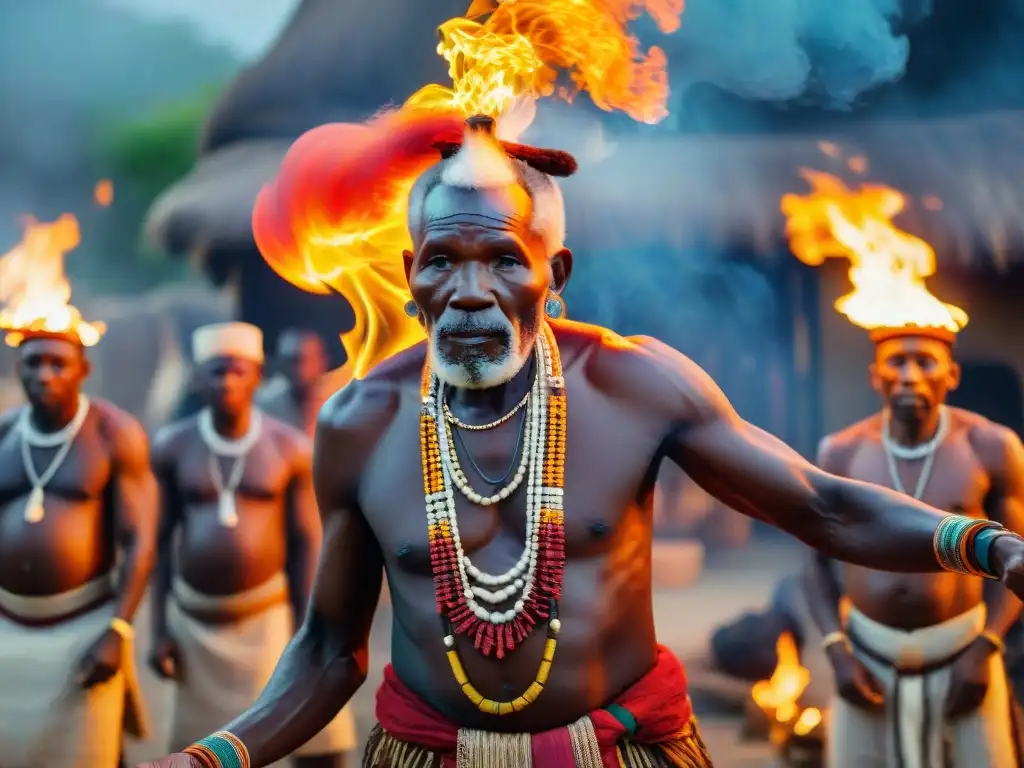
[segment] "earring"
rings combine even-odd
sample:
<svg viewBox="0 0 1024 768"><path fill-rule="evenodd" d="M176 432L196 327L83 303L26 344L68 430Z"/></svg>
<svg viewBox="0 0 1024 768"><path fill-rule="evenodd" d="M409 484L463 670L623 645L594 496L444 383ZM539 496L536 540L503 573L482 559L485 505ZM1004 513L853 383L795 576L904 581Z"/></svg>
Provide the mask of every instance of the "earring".
<svg viewBox="0 0 1024 768"><path fill-rule="evenodd" d="M566 310L566 306L564 300L558 293L550 292L546 300L544 306L544 311L547 316L552 319L558 319L564 317Z"/></svg>
<svg viewBox="0 0 1024 768"><path fill-rule="evenodd" d="M414 300L410 300L405 303L404 308L404 312L411 318L417 318L419 314L419 310Z"/></svg>

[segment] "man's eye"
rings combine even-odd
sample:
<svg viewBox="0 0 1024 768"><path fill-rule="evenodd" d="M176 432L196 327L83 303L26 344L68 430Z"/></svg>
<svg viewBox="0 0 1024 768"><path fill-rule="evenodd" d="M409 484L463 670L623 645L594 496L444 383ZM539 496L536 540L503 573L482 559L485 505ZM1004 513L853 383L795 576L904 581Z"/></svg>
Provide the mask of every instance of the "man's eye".
<svg viewBox="0 0 1024 768"><path fill-rule="evenodd" d="M501 255L496 260L496 265L500 268L512 268L520 265L519 259L510 255Z"/></svg>
<svg viewBox="0 0 1024 768"><path fill-rule="evenodd" d="M436 255L429 258L426 266L441 269L447 268L451 263L449 257L442 255Z"/></svg>

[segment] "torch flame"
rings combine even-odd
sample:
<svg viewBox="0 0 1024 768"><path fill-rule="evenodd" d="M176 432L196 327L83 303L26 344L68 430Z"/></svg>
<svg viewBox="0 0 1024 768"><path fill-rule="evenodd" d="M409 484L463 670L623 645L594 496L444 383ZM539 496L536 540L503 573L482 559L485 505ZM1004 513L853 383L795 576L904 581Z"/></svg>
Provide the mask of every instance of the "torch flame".
<svg viewBox="0 0 1024 768"><path fill-rule="evenodd" d="M755 704L763 710L772 713L779 722L791 722L798 714L797 701L810 682L810 672L800 664L793 634L787 632L780 635L777 644L778 663L770 679L755 683L751 692Z"/></svg>
<svg viewBox="0 0 1024 768"><path fill-rule="evenodd" d="M929 292L924 280L936 272L935 252L928 243L896 227L891 220L906 207L903 193L884 185L866 184L855 190L849 189L840 179L825 173L802 168L801 175L813 189L807 195L787 194L780 200L791 250L805 264L818 267L828 257L840 257L849 260L849 276L854 289L834 304L853 324L869 330L906 328L939 329L955 334L967 324L968 316L961 308L942 302Z"/></svg>
<svg viewBox="0 0 1024 768"><path fill-rule="evenodd" d="M0 328L5 331L7 345L17 346L30 335L44 335L70 338L87 347L95 345L106 330L105 324L99 322L91 323L84 320L79 310L70 304L71 287L64 271L64 256L80 243L79 221L71 214L64 214L54 222L42 223L26 216L23 238L14 248L0 258Z"/></svg>
<svg viewBox="0 0 1024 768"><path fill-rule="evenodd" d="M464 118L478 114L497 118L499 138L513 141L532 123L536 99L556 95L567 100L585 89L595 104L606 111L620 110L639 121L653 123L665 118L668 93L665 53L655 46L644 53L625 25L646 11L666 34L678 28L684 0L473 0L466 15L441 24L438 52L448 63L451 85L430 84L419 90L397 111L379 116L369 125L328 125L312 130L293 145L276 180L260 192L253 215L254 235L263 257L282 278L310 293L338 292L348 300L356 317L354 328L341 335L351 375L361 379L375 364L423 339L422 327L403 310L410 296L399 253L412 247L405 220L409 192L416 178L438 159L434 144L444 135L458 142ZM558 73L567 72L572 86L559 86ZM389 151L399 159L388 162Z"/></svg>

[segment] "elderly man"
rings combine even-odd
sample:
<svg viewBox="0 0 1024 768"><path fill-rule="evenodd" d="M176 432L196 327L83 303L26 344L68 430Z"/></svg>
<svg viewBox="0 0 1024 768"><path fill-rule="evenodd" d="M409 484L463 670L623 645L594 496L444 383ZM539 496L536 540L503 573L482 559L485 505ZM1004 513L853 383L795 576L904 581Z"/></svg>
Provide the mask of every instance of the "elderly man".
<svg viewBox="0 0 1024 768"><path fill-rule="evenodd" d="M29 405L0 415L0 764L6 768L113 768L118 765L123 733L144 738L146 726L134 665L132 620L149 579L155 548L158 496L150 467L148 442L139 421L106 402L88 397L80 391L91 369L81 337L71 328L65 333L29 331L7 335L17 344L17 370Z"/></svg>
<svg viewBox="0 0 1024 768"><path fill-rule="evenodd" d="M1019 591L1024 570L1024 542L994 523L941 514L907 496L826 473L738 417L714 383L684 356L651 339L624 339L605 329L565 322L561 296L573 264L564 242L564 207L553 175L573 172L573 160L561 153L497 142L490 119L472 119L460 139L458 118L399 114L382 117L368 127L326 126L299 141L255 211L257 238L263 248L290 248L287 214L291 195L318 193L335 217L394 186L396 169L427 167L411 191L408 222L414 249L404 254L412 304L429 337L342 389L322 409L315 444L314 481L324 524L324 546L308 615L255 707L210 736L155 766L264 766L294 750L332 719L366 678L369 633L385 568L394 606L393 644L364 761L364 766L710 766L711 761L698 734L680 662L655 639L651 582L651 503L657 468L667 458L729 506L774 523L828 554L875 568L930 572L945 567L1000 575Z"/></svg>
<svg viewBox="0 0 1024 768"><path fill-rule="evenodd" d="M322 535L311 485L309 440L301 432L253 408L253 395L261 379L264 343L259 328L239 322L204 326L195 332L193 350L197 371L196 387L207 405L198 415L170 425L159 433L154 444L154 463L165 499L159 542L159 560L153 594L154 642L151 664L160 676L178 682L171 745L181 749L251 706L269 679L279 657L305 613ZM353 740L350 719L341 719L295 750L300 768L338 768Z"/></svg>
<svg viewBox="0 0 1024 768"><path fill-rule="evenodd" d="M882 765L898 768L1001 768L1020 765L1011 694L1003 662L1004 636L1019 619L1022 603L999 583L953 573L888 573L859 565L843 564L839 580L833 564L821 556L814 558L806 583L808 603L835 671L837 693L830 720L829 765L836 768ZM973 413L945 406L946 394L959 383L959 369L952 356L952 331L909 326L874 330L875 360L871 367L872 384L884 403L881 412L825 438L818 453L821 468L839 475L886 485L943 509L998 522L1016 531L1024 530L1024 448L1016 434ZM849 607L845 622L840 619L841 598Z"/></svg>

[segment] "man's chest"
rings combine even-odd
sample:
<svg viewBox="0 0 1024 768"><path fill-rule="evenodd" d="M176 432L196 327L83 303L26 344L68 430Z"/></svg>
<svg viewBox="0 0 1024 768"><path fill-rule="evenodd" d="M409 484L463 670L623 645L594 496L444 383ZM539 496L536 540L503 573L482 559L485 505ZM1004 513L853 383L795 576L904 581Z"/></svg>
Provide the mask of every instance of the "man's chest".
<svg viewBox="0 0 1024 768"><path fill-rule="evenodd" d="M599 408L585 398L577 398L577 408L569 399L564 447L564 524L567 558L597 555L623 538L624 528L640 524L649 528L650 499L655 473L653 467L661 439L654 431L637 425L619 410ZM424 468L418 424L415 414L403 414L386 436L363 478L360 504L382 548L386 560L413 571L430 570L428 526L424 492ZM515 560L524 546L528 515L531 511L528 455L526 479L509 497L489 506L472 503L452 484L460 543L465 551L496 550ZM513 422L490 439L474 434L459 434L453 429L454 458L446 457L449 467L456 461L468 485L482 495L492 495L514 478L528 435L520 435ZM544 446L544 453L534 459L542 464L551 460L552 447Z"/></svg>
<svg viewBox="0 0 1024 768"><path fill-rule="evenodd" d="M887 455L880 442L865 443L852 455L847 474L851 478L873 483L914 496L939 509L977 515L981 511L991 488L990 476L965 438L953 438L943 443L932 456L911 460L902 460Z"/></svg>
<svg viewBox="0 0 1024 768"><path fill-rule="evenodd" d="M36 486L41 485L46 493L61 496L70 500L86 500L101 495L109 483L112 465L108 452L96 436L90 433L82 433L69 447L29 448L26 452L18 432L13 431L0 440L0 504L19 498Z"/></svg>
<svg viewBox="0 0 1024 768"><path fill-rule="evenodd" d="M239 496L264 500L273 500L283 495L291 479L288 463L274 445L265 440L260 441L246 454L238 457L222 456L212 453L206 445L197 439L182 448L175 463L174 476L178 491L186 501L205 501L224 491L233 491Z"/></svg>

